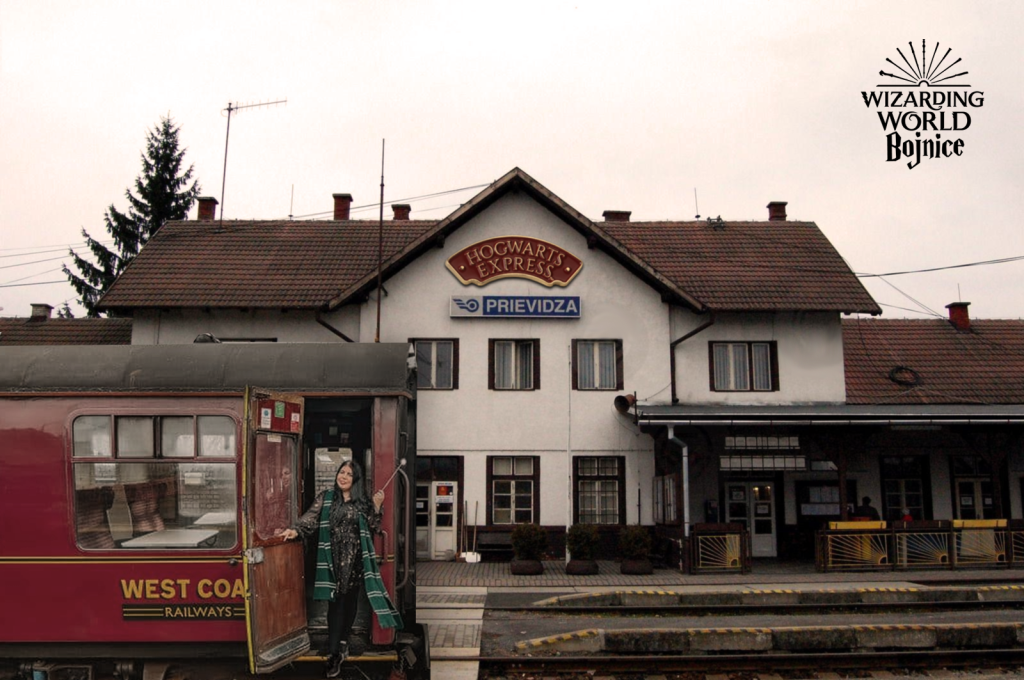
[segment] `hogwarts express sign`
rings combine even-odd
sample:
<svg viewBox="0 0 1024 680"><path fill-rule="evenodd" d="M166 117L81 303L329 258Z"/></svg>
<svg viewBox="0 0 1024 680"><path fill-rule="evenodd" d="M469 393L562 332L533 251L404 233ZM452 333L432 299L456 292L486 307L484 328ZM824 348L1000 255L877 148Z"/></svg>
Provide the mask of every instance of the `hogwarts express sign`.
<svg viewBox="0 0 1024 680"><path fill-rule="evenodd" d="M461 250L446 261L447 268L465 285L483 286L495 280L506 278L523 278L532 280L548 287L568 285L582 268L582 260L561 248L543 240L520 236L503 236L480 241Z"/></svg>

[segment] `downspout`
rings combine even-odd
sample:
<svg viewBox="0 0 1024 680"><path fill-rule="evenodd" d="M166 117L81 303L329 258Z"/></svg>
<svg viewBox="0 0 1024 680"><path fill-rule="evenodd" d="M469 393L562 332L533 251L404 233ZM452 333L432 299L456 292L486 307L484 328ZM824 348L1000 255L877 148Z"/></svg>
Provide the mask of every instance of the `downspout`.
<svg viewBox="0 0 1024 680"><path fill-rule="evenodd" d="M689 470L688 459L688 445L682 440L675 436L675 425L668 425L668 441L676 444L680 446L682 454L682 492L683 496L682 501L684 529L684 536L688 538L690 534Z"/></svg>
<svg viewBox="0 0 1024 680"><path fill-rule="evenodd" d="M670 343L670 365L671 387L671 404L677 404L679 400L677 395L676 378L676 360L675 349L681 343L706 329L715 323L714 310L709 310L709 316L708 321ZM671 307L669 310L671 324Z"/></svg>
<svg viewBox="0 0 1024 680"><path fill-rule="evenodd" d="M356 342L343 333L327 323L321 316L321 310L318 309L315 314L315 321L322 326L345 341L350 343Z"/></svg>

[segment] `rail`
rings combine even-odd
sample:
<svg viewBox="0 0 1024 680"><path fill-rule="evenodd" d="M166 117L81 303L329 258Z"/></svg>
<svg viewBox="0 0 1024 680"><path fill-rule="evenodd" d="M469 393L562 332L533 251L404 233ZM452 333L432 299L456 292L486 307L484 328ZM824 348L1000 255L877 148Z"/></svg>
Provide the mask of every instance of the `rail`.
<svg viewBox="0 0 1024 680"><path fill-rule="evenodd" d="M1024 564L1024 520L989 519L985 520L940 520L885 523L881 522L831 522L828 529L819 531L816 538L816 568L822 572L849 570L853 571L922 569L993 568L1021 568Z"/></svg>

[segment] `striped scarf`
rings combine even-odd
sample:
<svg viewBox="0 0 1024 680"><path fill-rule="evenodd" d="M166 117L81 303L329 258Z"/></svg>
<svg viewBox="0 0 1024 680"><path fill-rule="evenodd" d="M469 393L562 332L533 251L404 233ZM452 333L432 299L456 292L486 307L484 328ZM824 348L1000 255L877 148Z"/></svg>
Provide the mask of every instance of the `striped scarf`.
<svg viewBox="0 0 1024 680"><path fill-rule="evenodd" d="M400 614L394 606L389 597L381 577L372 541L365 518L360 514L359 519L361 548L364 571L364 578L365 590L372 609L376 614L381 628L403 628L403 622Z"/></svg>
<svg viewBox="0 0 1024 680"><path fill-rule="evenodd" d="M313 594L314 600L320 600L333 601L336 597L338 587L334 573L331 546L330 512L333 496L333 488L325 493L323 504L320 517L316 564Z"/></svg>

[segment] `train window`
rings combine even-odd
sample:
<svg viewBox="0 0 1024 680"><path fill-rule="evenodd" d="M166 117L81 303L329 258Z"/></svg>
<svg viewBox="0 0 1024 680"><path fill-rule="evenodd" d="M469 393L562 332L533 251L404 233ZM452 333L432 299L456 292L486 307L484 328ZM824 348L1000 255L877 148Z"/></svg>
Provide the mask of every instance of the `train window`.
<svg viewBox="0 0 1024 680"><path fill-rule="evenodd" d="M119 461L115 463L75 462L75 503L77 542L84 549L114 550L162 549L228 549L237 545L237 500L236 467L232 461L210 462L164 460L160 461Z"/></svg>
<svg viewBox="0 0 1024 680"><path fill-rule="evenodd" d="M236 448L236 425L234 420L225 416L198 416L199 446L199 457L234 457Z"/></svg>
<svg viewBox="0 0 1024 680"><path fill-rule="evenodd" d="M193 457L195 450L194 422L192 417L163 417L161 421L161 456L165 458L189 458Z"/></svg>
<svg viewBox="0 0 1024 680"><path fill-rule="evenodd" d="M155 453L154 446L154 419L150 417L123 416L115 418L117 434L117 456L125 458L153 458Z"/></svg>
<svg viewBox="0 0 1024 680"><path fill-rule="evenodd" d="M111 420L109 416L83 416L75 419L73 426L73 452L75 456L96 456L109 457L111 453Z"/></svg>

